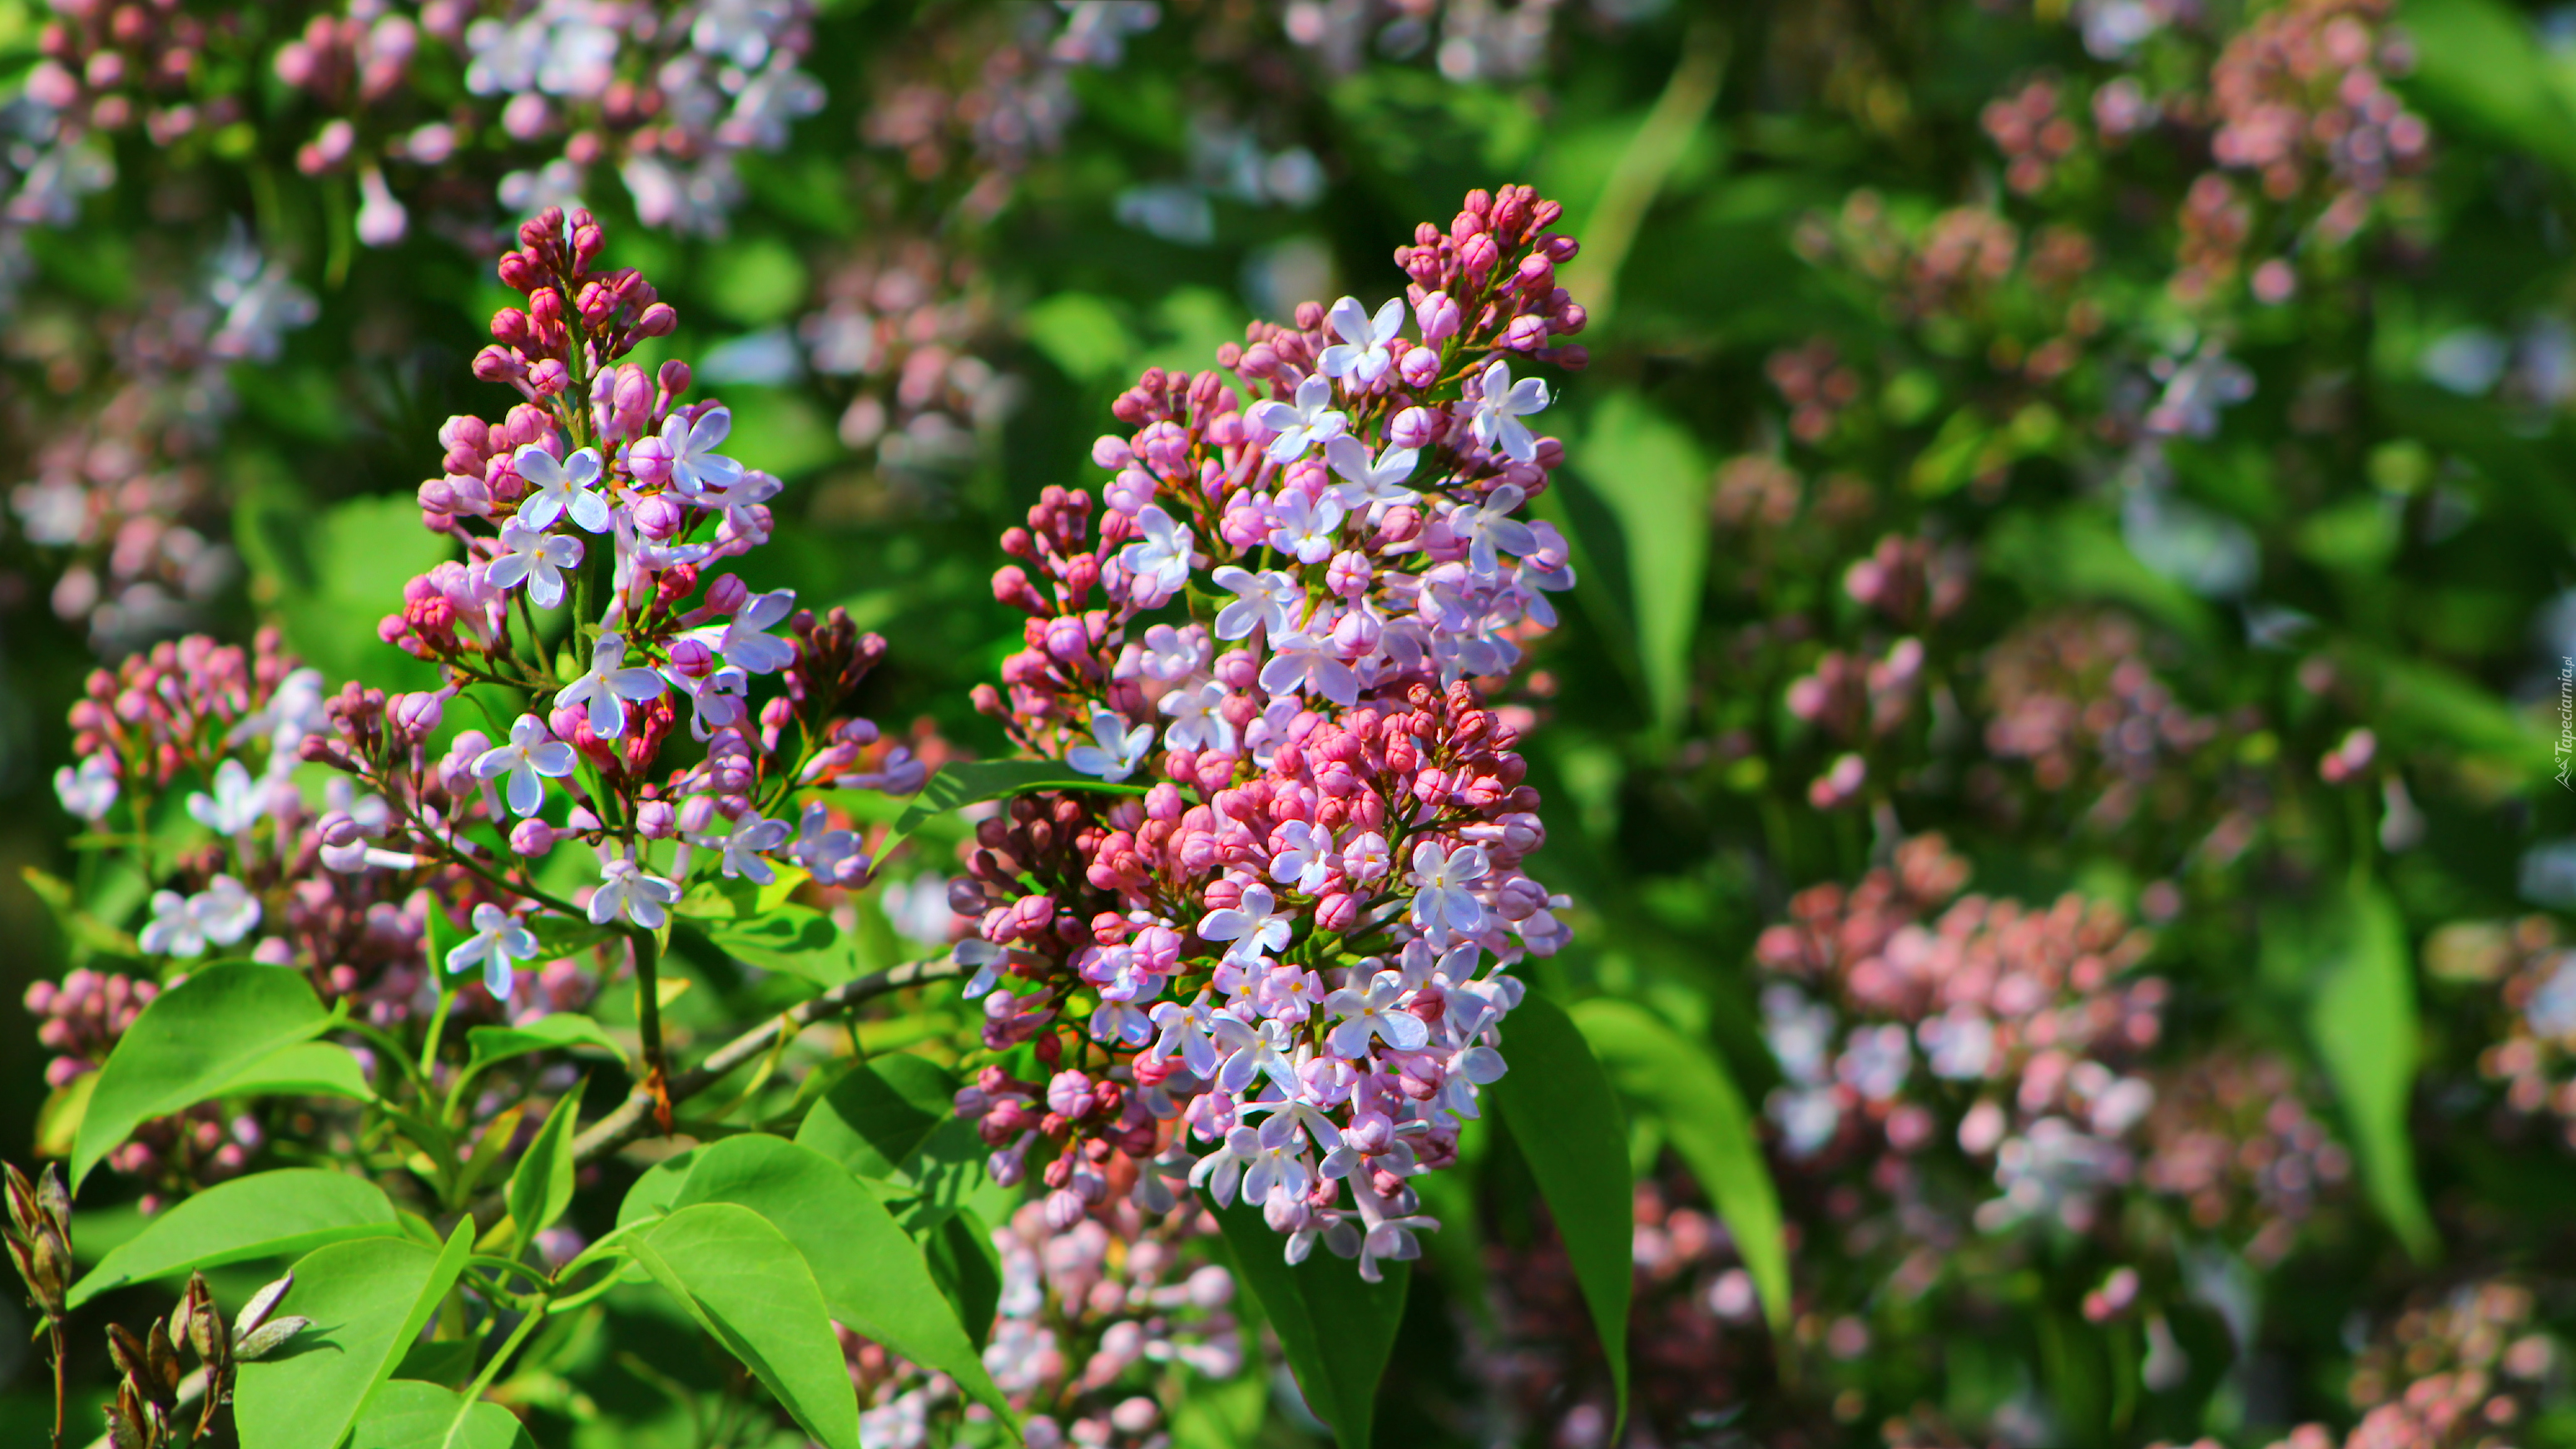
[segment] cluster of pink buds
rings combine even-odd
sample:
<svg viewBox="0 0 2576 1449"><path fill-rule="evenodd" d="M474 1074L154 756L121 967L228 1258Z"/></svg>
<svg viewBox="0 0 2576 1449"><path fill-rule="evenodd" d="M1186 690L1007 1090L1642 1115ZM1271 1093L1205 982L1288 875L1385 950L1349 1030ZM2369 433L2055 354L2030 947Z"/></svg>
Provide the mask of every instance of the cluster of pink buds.
<svg viewBox="0 0 2576 1449"><path fill-rule="evenodd" d="M2154 793L2179 786L2180 778L2221 735L2221 721L2188 710L2146 656L2147 638L2135 623L2119 615L2072 614L2040 619L1999 643L1985 660L1985 686L1990 715L1985 731L1986 750L1997 760L2027 762L2033 783L2043 792L2062 795L2075 788L2099 792L2087 818L2107 828L2126 820Z"/></svg>
<svg viewBox="0 0 2576 1449"><path fill-rule="evenodd" d="M2456 923L2439 929L2425 946L2428 965L2436 974L2458 980L2492 984L2506 1015L2498 1038L2480 1052L2480 1075L2503 1086L2506 1109L2519 1116L2555 1118L2570 1145L2576 1147L2576 952L2563 947L2555 924L2546 917L2534 916L2510 924Z"/></svg>
<svg viewBox="0 0 2576 1449"><path fill-rule="evenodd" d="M1169 1444L1171 1369L1219 1382L1242 1373L1248 1361L1239 1325L1230 1310L1236 1287L1228 1271L1210 1261L1204 1242L1215 1229L1202 1212L1182 1212L1152 1223L1128 1203L1060 1228L1049 1224L1041 1204L1028 1203L990 1237L1001 1264L1002 1287L984 1363L1023 1421L1021 1441L1031 1449L1150 1449ZM953 1381L843 1331L862 1406L861 1441L872 1449L918 1449L952 1440L937 1431L949 1414L980 1425L990 1419L989 1409L964 1402Z"/></svg>
<svg viewBox="0 0 2576 1449"><path fill-rule="evenodd" d="M1936 836L1917 836L1899 845L1893 868L1874 871L1851 891L1830 883L1801 892L1791 903L1792 924L1772 926L1756 942L1766 1036L1787 1080L1767 1105L1789 1159L1885 1152L1870 1174L1878 1190L1907 1196L1921 1172L1910 1160L1947 1136L1973 1161L1990 1165L1998 1195L1976 1208L1976 1222L1991 1232L2029 1218L2053 1216L2077 1232L2091 1227L2105 1196L2136 1176L2138 1131L2156 1100L2153 1085L2128 1065L2158 1041L2165 990L2161 980L2127 976L2150 945L2114 908L2070 894L2045 911L1971 895L1941 909L1964 885L1968 867Z"/></svg>
<svg viewBox="0 0 2576 1449"><path fill-rule="evenodd" d="M2335 239L2357 232L2371 202L2396 173L2414 169L2426 158L2430 136L2424 120L2410 113L2387 79L2412 70L2412 46L2389 31L2387 0L2305 0L2254 16L2218 58L2210 71L2211 155L2222 167L2256 173L2267 197L2281 203L2321 184L2330 195L2320 224Z"/></svg>
<svg viewBox="0 0 2576 1449"><path fill-rule="evenodd" d="M2524 1441L2545 1381L2563 1370L2564 1350L2533 1322L2538 1304L2532 1289L2506 1279L2470 1282L2402 1311L2360 1354L2347 1388L2349 1402L2363 1414L2360 1424L2340 1442L2323 1424L2304 1424L2269 1449L2446 1449L2502 1449Z"/></svg>
<svg viewBox="0 0 2576 1449"><path fill-rule="evenodd" d="M59 1091L101 1066L159 988L152 981L78 967L58 984L42 980L30 986L23 999L26 1010L38 1021L38 1043L55 1054L44 1072L48 1085ZM112 1170L144 1181L143 1212L155 1212L168 1197L239 1174L266 1137L255 1119L245 1116L227 1118L211 1103L145 1123L107 1159Z"/></svg>
<svg viewBox="0 0 2576 1449"><path fill-rule="evenodd" d="M978 700L1027 747L1129 793L1114 803L1084 792L1024 798L984 826L950 905L978 922L966 952L996 1049L1033 1041L1044 1084L993 1071L959 1100L996 1148L995 1173L1016 1182L1043 1140L1048 1213L1068 1225L1134 1173L1137 1200L1168 1207L1175 1176L1259 1202L1298 1258L1320 1237L1377 1277L1379 1259L1414 1256L1423 1216L1407 1179L1453 1158L1459 1123L1503 1066L1492 1040L1522 987L1503 967L1565 940L1556 899L1519 869L1545 838L1512 731L1469 681L1508 675L1522 660L1517 640L1554 622L1544 594L1572 583L1561 537L1515 516L1562 453L1523 422L1549 401L1542 381L1512 378L1510 356L1581 360L1559 337L1583 321L1552 276L1575 244L1546 230L1560 209L1523 188L1474 193L1447 232L1427 224L1398 256L1414 285L1384 307L1305 305L1294 329L1258 325L1195 378L1151 371L1113 407L1132 435L1101 439L1094 460L1114 472L1094 543L1089 495L1051 489L1003 546L1022 561L995 575L996 596L1028 614L1024 647Z"/></svg>
<svg viewBox="0 0 2576 1449"><path fill-rule="evenodd" d="M154 144L165 146L201 128L225 125L241 116L239 99L223 95L197 105L193 100L206 64L210 28L205 20L182 10L177 0L114 4L106 0L60 0L37 40L42 56L26 81L28 99L56 116L71 136L88 131L116 133L141 122Z"/></svg>
<svg viewBox="0 0 2576 1449"><path fill-rule="evenodd" d="M855 452L876 457L883 471L914 478L953 470L972 458L982 437L998 425L1017 399L1017 383L981 356L998 340L998 320L990 298L966 259L947 256L925 241L852 257L825 285L825 306L801 320L798 330L814 373L849 380L854 388L837 427L841 441Z"/></svg>
<svg viewBox="0 0 2576 1449"><path fill-rule="evenodd" d="M2014 191L2026 195L2045 190L2057 167L2076 152L2082 138L2076 123L2061 112L2059 88L2047 80L2033 80L2017 94L1988 102L1980 116L1981 125L2007 159L2006 182Z"/></svg>
<svg viewBox="0 0 2576 1449"><path fill-rule="evenodd" d="M2241 1242L2248 1261L2267 1269L2285 1258L2322 1201L2351 1178L2351 1155L2310 1107L2295 1070L2279 1056L2211 1052L2157 1075L2157 1101L2145 1127L2146 1149L2139 1180L2150 1191L2180 1201L2193 1227Z"/></svg>

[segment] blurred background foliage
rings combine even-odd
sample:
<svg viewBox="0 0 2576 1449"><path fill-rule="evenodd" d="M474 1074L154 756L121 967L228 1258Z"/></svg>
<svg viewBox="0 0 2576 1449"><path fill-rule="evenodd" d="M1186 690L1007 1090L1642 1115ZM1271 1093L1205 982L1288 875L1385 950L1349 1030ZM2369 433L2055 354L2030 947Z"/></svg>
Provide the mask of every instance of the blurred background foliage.
<svg viewBox="0 0 2576 1449"><path fill-rule="evenodd" d="M2574 1001L2552 923L2576 903L2576 830L2562 712L2576 639L2575 26L2568 11L2471 0L1655 3L1651 0L1044 6L824 0L799 64L820 89L777 146L742 149L730 205L649 219L603 164L580 192L683 318L654 356L686 356L735 411L736 452L791 484L748 582L839 605L893 643L864 708L989 755L1002 743L966 703L1020 632L988 588L996 537L1047 485L1099 486L1089 443L1143 367L1198 368L1249 319L1395 287L1388 251L1470 188L1524 179L1565 204L1592 366L1556 379L1570 467L1537 506L1576 542L1579 581L1520 696L1551 839L1534 872L1575 899L1576 946L1535 969L1543 989L1618 1017L1591 1034L1628 1094L1641 1194L1635 1443L2268 1443L2308 1420L2344 1429L2432 1375L2467 1408L2370 1443L2576 1442L2555 1333L2576 1322ZM436 549L410 502L448 414L499 408L466 367L503 293L469 243L507 221L491 177L543 164L485 117L442 167L394 168L412 207L399 239L358 235L388 123L362 106L357 159L298 166L337 111L263 62L309 20L404 7L208 6L201 87L232 107L161 137L133 124L50 149L17 102L0 425L13 506L0 537L0 967L11 995L58 970L59 941L19 870L64 868L63 714L91 666L187 628L243 639L262 620L331 677L412 686L421 668L375 640L376 620ZM1963 1139L1975 1094L1935 1073L1888 1092L1795 1052L1799 981L1837 1012L1825 1036L1893 1019L1929 1053L1931 1007L1885 1008L1848 968L1885 955L1858 917L1934 921L1947 859L1987 896L2115 913L2112 932L2062 949L2163 983L2116 1070L2231 1128L2100 1126L2126 1162L2046 1172L2033 1227L1966 1210L2010 1182ZM1605 1443L1601 1370L1508 1140L1489 1138L1415 1289L1380 1412L1380 1442ZM1787 1214L1793 1296L1773 1340L1701 1209L1745 1158L1707 1133L1726 1103L1750 1104ZM34 1139L43 1054L17 1016L0 1027L0 1139ZM1297 1415L1233 1397L1191 1421L1199 1442L1298 1440ZM454 61L426 42L409 80L418 117L471 109ZM1 68L32 85L49 10L0 4ZM1793 907L1833 948L1756 945ZM1896 903L1798 894L1880 872ZM256 301L274 353L216 344ZM2215 1156L2208 1208L2183 1183L2190 1149ZM2107 996L2078 965L2061 983L2078 1016Z"/></svg>

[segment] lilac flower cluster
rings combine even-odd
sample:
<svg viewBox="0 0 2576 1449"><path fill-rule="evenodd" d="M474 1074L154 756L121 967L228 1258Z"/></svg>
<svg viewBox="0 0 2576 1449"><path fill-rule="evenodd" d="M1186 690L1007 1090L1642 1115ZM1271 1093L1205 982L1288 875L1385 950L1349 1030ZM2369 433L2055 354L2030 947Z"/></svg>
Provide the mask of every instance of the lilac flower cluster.
<svg viewBox="0 0 2576 1449"><path fill-rule="evenodd" d="M970 263L925 241L872 249L846 260L824 284L824 306L800 320L797 331L813 373L853 385L837 427L842 443L858 455L875 457L882 471L913 480L954 470L972 458L981 440L991 434L1018 399L1018 384L986 359L997 348L1001 321Z"/></svg>
<svg viewBox="0 0 2576 1449"><path fill-rule="evenodd" d="M2241 1242L2246 1259L2261 1269L2287 1258L2303 1227L2327 1197L2351 1180L2352 1156L2309 1105L2297 1071L2279 1056L2209 1052L2155 1076L2157 1098L2143 1131L2146 1148L2138 1180L2148 1191L2180 1201L2193 1228Z"/></svg>
<svg viewBox="0 0 2576 1449"><path fill-rule="evenodd" d="M2519 1117L2554 1117L2569 1144L2576 1147L2576 952L2563 948L2554 922L2536 915L2511 924L2457 923L2438 930L2425 946L2428 964L2435 973L2458 980L2492 982L2505 1016L2498 1038L2482 1049L2478 1059L2480 1075L2503 1086L2505 1106Z"/></svg>
<svg viewBox="0 0 2576 1449"><path fill-rule="evenodd" d="M983 1363L1023 1420L1021 1440L1030 1449L1157 1449L1172 1443L1168 1428L1178 1369L1211 1382L1233 1379L1247 1366L1245 1343L1230 1308L1236 1289L1230 1273L1210 1260L1204 1242L1215 1228L1200 1211L1180 1212L1153 1223L1128 1203L1061 1227L1050 1226L1041 1203L1026 1203L990 1237L1001 1263L1002 1287ZM923 1449L934 1443L984 1442L977 1433L995 1430L989 1409L965 1402L952 1380L843 1331L862 1407L860 1434L864 1449Z"/></svg>
<svg viewBox="0 0 2576 1449"><path fill-rule="evenodd" d="M1414 283L1382 307L1305 305L1293 330L1258 324L1195 378L1152 371L1113 408L1134 434L1100 441L1094 459L1117 473L1092 547L1089 496L1052 489L1003 545L1048 580L1011 565L995 575L995 595L1027 612L1026 645L978 700L1026 746L1114 786L1143 776L1148 789L1105 809L1079 793L1023 799L984 825L951 907L979 921L969 952L993 1048L1031 1041L1053 1077L1033 1085L993 1068L959 1100L996 1148L995 1173L1015 1182L1039 1139L1062 1144L1042 1171L1060 1226L1105 1198L1113 1158L1151 1159L1136 1196L1166 1206L1177 1178L1259 1201L1295 1259L1321 1237L1376 1278L1380 1258L1413 1256L1423 1218L1407 1179L1454 1157L1457 1125L1503 1067L1491 1034L1522 988L1502 967L1564 941L1555 899L1518 868L1544 838L1515 742L1468 680L1510 673L1522 659L1515 638L1554 622L1544 594L1572 583L1561 538L1514 516L1562 454L1523 422L1549 400L1543 382L1512 378L1512 358L1581 362L1581 350L1555 341L1584 320L1552 276L1575 244L1546 230L1560 209L1522 188L1473 193L1448 231L1426 224L1398 255Z"/></svg>
<svg viewBox="0 0 2576 1449"><path fill-rule="evenodd" d="M2341 1441L2322 1424L2304 1424L2269 1449L2406 1449L2500 1449L2523 1441L2546 1380L2563 1371L2564 1349L2534 1322L2538 1302L2531 1288L2507 1278L2464 1283L2404 1308L2360 1354L2346 1389L2350 1403L2363 1417Z"/></svg>

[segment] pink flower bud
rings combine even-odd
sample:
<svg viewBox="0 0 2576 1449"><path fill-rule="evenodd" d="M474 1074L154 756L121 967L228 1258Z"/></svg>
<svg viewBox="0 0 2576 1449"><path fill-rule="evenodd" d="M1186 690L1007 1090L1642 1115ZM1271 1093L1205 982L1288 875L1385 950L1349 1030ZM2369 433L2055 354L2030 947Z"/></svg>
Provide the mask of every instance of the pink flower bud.
<svg viewBox="0 0 2576 1449"><path fill-rule="evenodd" d="M1460 311L1457 302L1444 291L1433 291L1414 305L1415 316L1425 343L1433 347L1458 332L1461 320Z"/></svg>
<svg viewBox="0 0 2576 1449"><path fill-rule="evenodd" d="M711 616L730 615L740 610L750 597L750 589L736 575L726 574L720 576L707 586L703 609Z"/></svg>
<svg viewBox="0 0 2576 1449"><path fill-rule="evenodd" d="M686 525L686 513L681 504L668 495L655 495L646 498L636 505L633 516L636 527L646 538L656 542L665 542L679 535Z"/></svg>
<svg viewBox="0 0 2576 1449"><path fill-rule="evenodd" d="M1398 375L1407 386L1418 390L1430 388L1439 376L1439 354L1432 348L1416 347L1406 351L1397 364Z"/></svg>
<svg viewBox="0 0 2576 1449"><path fill-rule="evenodd" d="M659 840L672 838L677 834L676 813L669 801L653 800L641 803L637 815L637 831L643 838Z"/></svg>
<svg viewBox="0 0 2576 1449"><path fill-rule="evenodd" d="M531 817L520 821L511 831L508 842L513 852L523 857L541 857L550 853L563 833L541 819Z"/></svg>

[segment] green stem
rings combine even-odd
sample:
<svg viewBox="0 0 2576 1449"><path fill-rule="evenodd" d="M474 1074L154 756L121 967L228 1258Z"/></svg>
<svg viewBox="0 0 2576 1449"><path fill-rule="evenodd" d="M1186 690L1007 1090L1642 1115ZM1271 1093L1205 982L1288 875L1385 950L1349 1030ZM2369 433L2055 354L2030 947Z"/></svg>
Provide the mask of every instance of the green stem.
<svg viewBox="0 0 2576 1449"><path fill-rule="evenodd" d="M510 1358L546 1316L544 1302L552 1296L550 1284L548 1291L525 1312L521 1320L464 1394L457 1413L448 1430L447 1441L453 1441L465 1417L495 1380Z"/></svg>
<svg viewBox="0 0 2576 1449"><path fill-rule="evenodd" d="M439 986L438 999L420 1058L420 1075L425 1084L432 1076L445 1025L455 994L448 986L445 978L443 963L431 962L433 981Z"/></svg>
<svg viewBox="0 0 2576 1449"><path fill-rule="evenodd" d="M668 1074L658 1000L657 968L660 945L657 933L638 929L629 932L633 943L637 985L639 1028L647 1068L646 1087L653 1097L656 1121L666 1135L673 1130Z"/></svg>

